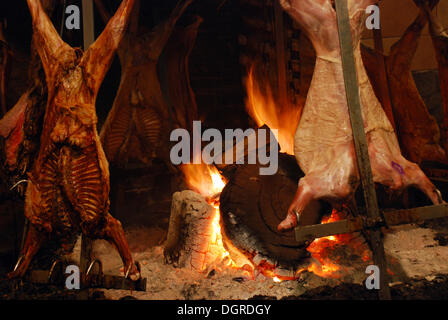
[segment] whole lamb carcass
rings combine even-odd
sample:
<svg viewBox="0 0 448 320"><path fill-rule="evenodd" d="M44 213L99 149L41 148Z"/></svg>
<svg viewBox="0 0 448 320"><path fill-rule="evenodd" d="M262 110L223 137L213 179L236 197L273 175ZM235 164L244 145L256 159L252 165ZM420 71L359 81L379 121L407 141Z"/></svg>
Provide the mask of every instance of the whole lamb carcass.
<svg viewBox="0 0 448 320"><path fill-rule="evenodd" d="M296 226L298 218L312 202L323 200L335 205L351 200L360 182L345 89L336 13L331 0L280 0L283 7L301 27L313 44L317 55L315 70L305 106L295 136L295 145L294 150L296 158L305 175L299 182L297 192L285 218L278 226L279 231L286 231ZM360 39L366 19L366 7L379 2L372 0L349 0L349 11L353 42L353 47L358 77L360 98L363 118L374 182L386 186L392 191L399 191L411 186L415 186L424 192L435 205L443 202L440 193L416 164L408 161L401 154L396 135L371 86L362 61L360 47Z"/></svg>
<svg viewBox="0 0 448 320"><path fill-rule="evenodd" d="M96 42L84 53L71 47L61 39L41 5L40 0L27 0L33 21L35 46L41 58L45 73L48 90L48 100L41 137L40 149L29 176L25 202L25 215L30 222L30 226L18 265L14 271L8 274L9 278L22 277L39 248L50 236L59 239L64 249L69 250L72 237L82 231L87 237L106 239L118 249L125 267L125 272L133 279L138 279L140 275L131 255L121 224L108 213L109 203L109 179L108 164L101 146L96 128L97 122L95 103L98 91L127 26L134 0L123 0L118 10Z"/></svg>

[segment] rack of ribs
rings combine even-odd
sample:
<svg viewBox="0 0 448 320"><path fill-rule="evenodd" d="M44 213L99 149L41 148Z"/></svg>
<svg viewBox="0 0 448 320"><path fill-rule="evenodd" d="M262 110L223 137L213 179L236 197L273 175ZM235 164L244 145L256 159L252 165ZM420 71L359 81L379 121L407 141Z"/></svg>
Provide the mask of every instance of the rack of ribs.
<svg viewBox="0 0 448 320"><path fill-rule="evenodd" d="M177 22L193 0L180 0L166 21L163 21L151 30L146 30L143 26L138 24L139 8L139 1L137 1L133 14L133 18L128 32L118 48L118 54L122 68L122 75L119 88L111 110L100 133L100 138L107 158L111 165L125 168L128 162L135 161L145 164L151 164L152 159L159 158L170 164L168 142L171 131L180 126L185 128L187 123L178 123L181 105L174 101L167 103L162 88L158 72L159 61L173 33ZM101 0L94 0L102 15L103 20L107 21L108 13ZM185 111L193 114L193 119L196 112L195 104ZM169 65L174 61L164 61L162 65ZM190 41L192 47L195 38ZM183 80L177 78L175 83ZM193 26L197 29L199 24ZM184 117L190 119L188 114ZM168 76L169 81L173 79Z"/></svg>
<svg viewBox="0 0 448 320"><path fill-rule="evenodd" d="M417 88L411 72L412 61L416 53L421 35L424 28L427 24L427 19L424 13L420 12L418 16L414 21L407 29L399 41L393 45L389 55L385 57L386 69L391 92L393 112L397 128L397 132L402 152L409 160L420 164L424 161L429 161L443 163L447 163L448 161L445 151L440 144L440 130L435 119L429 112ZM362 53L363 61L375 92L379 92L378 87L381 80L377 79L378 66L377 61L379 53L372 50L367 47L362 46ZM440 1L432 0L431 9Z"/></svg>
<svg viewBox="0 0 448 320"><path fill-rule="evenodd" d="M29 174L25 200L25 214L30 223L21 257L14 271L8 274L9 278L23 277L33 257L44 242L50 238L58 239L65 250L71 250L70 242L72 237L80 232L91 238L108 240L118 250L124 264L124 272L133 280L141 277L131 255L121 224L109 214L109 179L108 164L101 146L96 128L97 122L95 107L96 96L118 46L127 27L134 0L123 0L119 8L95 43L84 53L71 47L61 39L42 7L40 0L27 0L33 21L34 41L44 68L48 90L48 101L44 119L38 155Z"/></svg>
<svg viewBox="0 0 448 320"><path fill-rule="evenodd" d="M360 182L345 89L336 14L332 0L281 0L281 5L301 27L313 44L317 55L317 59L312 81L303 112L294 139L295 144L294 149L295 156L305 175L299 182L296 194L288 210L287 216L278 226L279 231L286 231L296 226L298 218L310 204L320 200L326 201L337 207L353 198ZM359 91L363 118L374 182L385 186L391 191L399 192L408 187L415 186L424 192L435 205L443 202L440 193L417 165L407 160L402 156L394 130L374 92L365 70L361 56L360 39L365 23L367 6L377 3L373 0L349 0L349 11L353 42L353 47L358 77Z"/></svg>

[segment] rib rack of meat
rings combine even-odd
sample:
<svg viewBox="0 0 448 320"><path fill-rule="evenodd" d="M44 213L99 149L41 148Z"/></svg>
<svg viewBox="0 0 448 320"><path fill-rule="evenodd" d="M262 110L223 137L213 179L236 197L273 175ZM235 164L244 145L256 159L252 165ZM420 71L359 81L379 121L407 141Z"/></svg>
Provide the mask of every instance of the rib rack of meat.
<svg viewBox="0 0 448 320"><path fill-rule="evenodd" d="M431 5L422 0L415 0L414 2L418 5L427 16L430 22L430 28L429 28L433 43L434 48L436 52L436 57L438 62L440 83L444 115L444 120L442 130L443 146L448 153L448 34L440 23L432 10L433 9Z"/></svg>
<svg viewBox="0 0 448 320"><path fill-rule="evenodd" d="M193 0L180 0L168 19L149 31L138 24L139 6L139 0L134 10L132 22L127 35L118 48L118 53L122 68L122 76L120 86L112 108L100 133L101 140L107 158L112 165L124 168L130 161L135 161L145 164L151 164L152 159L159 158L169 164L169 135L173 129L179 127L188 128L188 123L192 124L197 112L194 97L185 72L187 59L195 40L197 29L200 23L200 18L182 33L184 38L178 43L174 53L170 49L173 45L166 47L178 20ZM167 77L168 89L171 101L167 101L163 92L158 72L158 63L164 50L166 54L162 67L165 66ZM101 0L95 0L97 5L106 21L108 15ZM179 96L173 95L174 91ZM174 70L173 74L167 75Z"/></svg>
<svg viewBox="0 0 448 320"><path fill-rule="evenodd" d="M140 276L129 249L121 224L108 213L109 203L109 181L108 164L101 146L96 128L97 121L95 109L95 102L97 93L127 26L134 0L123 0L118 10L96 42L84 53L72 48L61 39L45 12L39 0L27 0L33 21L35 46L41 58L45 73L48 90L48 102L42 130L40 149L29 177L25 202L25 215L30 222L30 226L18 265L7 277L11 278L20 277L24 275L33 257L43 243L51 237L59 239L64 249L71 250L69 243L73 235L81 231L89 237L106 239L117 248L124 263L125 271L133 280Z"/></svg>
<svg viewBox="0 0 448 320"><path fill-rule="evenodd" d="M393 45L389 55L385 57L386 68L391 94L394 118L397 126L397 133L403 154L410 160L419 164L423 161L429 161L443 163L448 161L445 151L440 144L440 131L437 123L435 119L429 112L415 84L411 71L411 65L419 44L419 39L423 30L427 23L427 19L424 13L420 13L413 23L409 26L399 41ZM374 89L378 94L379 90L378 67L377 61L379 53L363 46L361 50L364 64ZM431 8L437 4L438 0L432 0Z"/></svg>
<svg viewBox="0 0 448 320"><path fill-rule="evenodd" d="M335 206L352 198L360 180L354 148L352 130L350 122L344 82L336 14L331 0L281 0L282 7L297 21L312 43L316 51L317 59L314 74L303 112L295 136L294 154L305 175L299 182L296 194L285 219L278 226L279 230L289 230L297 225L297 217L304 213L305 208L317 200L324 200ZM355 60L357 69L361 106L374 182L384 185L392 191L400 191L410 186L414 186L422 190L435 205L443 202L440 193L416 164L408 161L402 156L394 130L374 93L368 78L362 61L360 47L360 38L365 23L367 6L378 2L373 0L349 0L349 10Z"/></svg>

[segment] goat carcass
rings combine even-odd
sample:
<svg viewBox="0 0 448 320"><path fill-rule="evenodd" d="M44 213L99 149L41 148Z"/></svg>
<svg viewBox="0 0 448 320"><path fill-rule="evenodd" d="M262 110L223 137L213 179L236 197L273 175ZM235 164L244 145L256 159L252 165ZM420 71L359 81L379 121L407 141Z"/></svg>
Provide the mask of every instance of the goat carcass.
<svg viewBox="0 0 448 320"><path fill-rule="evenodd" d="M189 120L191 126L190 118L194 118L196 113L195 103L191 104L188 99L188 108L183 108L183 104L176 100L167 102L161 87L158 71L158 62L174 30L178 20L193 0L180 0L168 19L155 27L152 31L144 30L143 26L138 26L138 4L135 8L129 32L118 48L118 52L122 68L122 76L119 89L112 108L102 129L100 135L101 141L107 158L112 165L119 167L125 167L130 160L149 165L154 158L162 159L169 164L169 136L172 130L178 127L186 127ZM180 61L169 56L163 61L167 75L171 70L171 65ZM189 41L188 46L192 46L199 23L194 23L193 28L193 37L188 37ZM178 76L172 84L167 83L169 88L179 81L184 81L185 77L178 72L171 76ZM103 19L107 19L107 13L101 1L95 0L102 13ZM176 54L183 52L188 55L191 49L180 49ZM166 80L171 81L172 77L168 75ZM181 93L174 87L177 94ZM183 40L178 45L183 46ZM166 93L171 95L173 91ZM171 96L174 100L177 96ZM186 60L182 61L183 65Z"/></svg>
<svg viewBox="0 0 448 320"><path fill-rule="evenodd" d="M305 175L299 182L296 194L285 219L277 226L280 231L288 230L297 225L297 219L312 202L324 200L336 205L352 198L360 180L354 147L352 130L349 115L342 66L336 13L331 0L281 0L282 6L299 24L313 44L317 55L316 66L304 109L295 136L295 145L294 150L296 158ZM367 6L377 3L373 0L349 0L350 22L352 32L354 53L357 70L361 105L374 181L387 187L391 190L398 191L410 186L420 188L436 205L443 202L439 192L416 164L408 161L401 154L397 138L393 129L372 89L361 58L360 39L365 23Z"/></svg>
<svg viewBox="0 0 448 320"><path fill-rule="evenodd" d="M96 42L83 54L62 41L42 7L40 0L27 0L33 21L35 46L41 58L45 73L48 90L48 100L41 137L40 149L29 176L25 202L25 215L31 223L17 268L7 276L11 278L20 277L24 275L33 257L43 242L52 235L60 240L64 249L69 250L73 235L81 231L89 237L106 239L118 249L125 266L125 272L135 279L140 276L129 249L121 224L108 213L109 203L109 179L108 164L101 146L96 128L97 120L95 109L95 100L102 81L110 65L116 49L126 29L134 0L123 0L118 10Z"/></svg>
<svg viewBox="0 0 448 320"><path fill-rule="evenodd" d="M388 81L390 86L394 118L397 128L397 132L402 152L408 159L419 164L424 161L430 161L442 163L447 163L448 160L445 151L440 144L440 131L437 123L435 119L429 112L417 88L411 72L411 64L417 50L420 36L427 23L427 19L424 13L420 13L413 23L409 26L404 34L399 41L392 46L390 53L385 59ZM363 46L361 50L364 64L374 89L378 94L379 83L380 79L377 79L378 71L378 66L377 61L379 53ZM439 0L433 1L430 7L434 7Z"/></svg>
<svg viewBox="0 0 448 320"><path fill-rule="evenodd" d="M7 43L5 38L4 31L4 25L2 21L0 21L0 111L2 112L0 115L5 115L7 110L6 105L6 70L8 63L9 51Z"/></svg>
<svg viewBox="0 0 448 320"><path fill-rule="evenodd" d="M432 11L431 0L429 4L427 0L414 0L414 1L428 17L430 24L430 28L429 28L438 63L440 84L444 114L444 119L442 127L443 146L448 153L448 34L440 23L435 15Z"/></svg>

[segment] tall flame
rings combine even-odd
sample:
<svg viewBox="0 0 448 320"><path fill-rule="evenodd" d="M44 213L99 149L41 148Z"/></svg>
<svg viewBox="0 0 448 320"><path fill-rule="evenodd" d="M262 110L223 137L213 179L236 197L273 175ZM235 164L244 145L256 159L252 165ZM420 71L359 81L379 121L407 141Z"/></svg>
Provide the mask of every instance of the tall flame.
<svg viewBox="0 0 448 320"><path fill-rule="evenodd" d="M289 104L280 106L276 103L270 86L268 82L259 79L255 79L254 70L254 66L250 70L245 84L247 93L246 108L249 114L259 127L266 125L270 128L279 130L276 138L280 145L281 151L293 155L294 153L294 137L300 115L300 108L298 108Z"/></svg>
<svg viewBox="0 0 448 320"><path fill-rule="evenodd" d="M221 193L227 183L217 169L213 166L208 165L201 163L203 164L193 164L183 165L181 168L186 178L188 186L203 196L207 199L212 198Z"/></svg>
<svg viewBox="0 0 448 320"><path fill-rule="evenodd" d="M224 178L214 166L207 165L202 163L203 164L190 164L182 166L182 170L186 178L186 181L190 188L201 194L214 209L215 211L211 224L212 231L209 240L209 254L216 260L221 261L227 258L227 265L229 266L234 265L229 253L224 246L222 237L220 221L219 196L227 182Z"/></svg>

